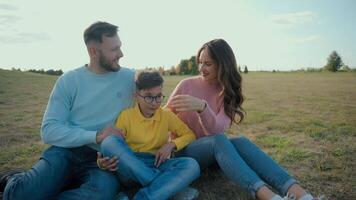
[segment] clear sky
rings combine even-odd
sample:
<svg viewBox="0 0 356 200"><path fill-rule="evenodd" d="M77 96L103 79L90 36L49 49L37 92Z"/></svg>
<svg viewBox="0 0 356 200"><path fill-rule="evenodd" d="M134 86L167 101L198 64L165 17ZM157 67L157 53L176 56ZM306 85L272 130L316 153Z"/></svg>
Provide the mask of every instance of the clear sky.
<svg viewBox="0 0 356 200"><path fill-rule="evenodd" d="M340 54L345 64L356 69L356 0L243 0L134 0L105 0L101 1L79 0L0 0L0 68L8 69L12 67L24 69L61 69L67 71L83 65L89 60L82 37L83 30L95 21L106 21L119 26L119 34L123 44L124 57L120 61L120 65L132 68L139 68L164 66L168 68L179 63L181 59L187 59L194 55L202 44L212 39L223 38L232 46L240 65L247 65L250 70L288 70L312 67L321 67L325 65L327 57L334 49Z"/></svg>

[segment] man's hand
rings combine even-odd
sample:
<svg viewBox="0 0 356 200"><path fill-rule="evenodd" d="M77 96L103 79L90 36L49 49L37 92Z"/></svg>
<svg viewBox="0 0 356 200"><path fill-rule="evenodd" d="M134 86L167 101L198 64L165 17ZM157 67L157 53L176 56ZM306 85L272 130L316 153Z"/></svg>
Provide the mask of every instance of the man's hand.
<svg viewBox="0 0 356 200"><path fill-rule="evenodd" d="M156 153L155 162L155 166L157 167L161 166L159 165L164 162L171 157L171 152L172 154L173 149L177 148L176 147L175 143L171 142L169 142L159 149Z"/></svg>
<svg viewBox="0 0 356 200"><path fill-rule="evenodd" d="M178 95L173 97L170 103L170 107L171 107L177 111L179 112L192 111L202 112L205 108L206 106L206 102L198 98L188 95Z"/></svg>
<svg viewBox="0 0 356 200"><path fill-rule="evenodd" d="M99 168L105 170L113 171L117 171L117 165L119 161L117 157L114 157L110 159L109 157L103 157L102 153L98 152L97 153L97 163Z"/></svg>
<svg viewBox="0 0 356 200"><path fill-rule="evenodd" d="M109 126L99 131L98 132L96 136L96 143L99 144L108 136L111 135L116 135L124 139L123 134L121 130L116 128L112 126Z"/></svg>

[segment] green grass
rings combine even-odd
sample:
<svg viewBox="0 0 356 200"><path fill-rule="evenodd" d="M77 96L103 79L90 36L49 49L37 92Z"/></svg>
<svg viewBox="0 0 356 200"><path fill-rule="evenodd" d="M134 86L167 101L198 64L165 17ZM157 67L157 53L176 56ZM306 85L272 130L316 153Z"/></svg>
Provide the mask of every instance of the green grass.
<svg viewBox="0 0 356 200"><path fill-rule="evenodd" d="M234 135L244 135L252 140L300 181L302 185L315 194L323 194L330 199L356 199L356 155L356 73L328 73L324 72L306 73L299 72L289 73L273 73L251 72L243 75L243 92L246 98L243 106L247 113L246 117L243 123L239 125L233 125L227 132ZM30 168L36 161L41 153L47 146L40 141L39 131L43 113L45 109L50 92L57 77L23 72L0 70L0 170L15 168ZM201 191L200 199L249 199L248 194L245 193L223 175L221 171L214 167L203 172L202 177L192 184ZM168 96L183 77L177 76L165 76L164 94Z"/></svg>

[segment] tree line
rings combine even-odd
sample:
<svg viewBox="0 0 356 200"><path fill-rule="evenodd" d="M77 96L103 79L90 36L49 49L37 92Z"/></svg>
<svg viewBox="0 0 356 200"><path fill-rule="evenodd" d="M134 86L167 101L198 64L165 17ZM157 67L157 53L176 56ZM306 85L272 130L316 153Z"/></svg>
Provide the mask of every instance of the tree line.
<svg viewBox="0 0 356 200"><path fill-rule="evenodd" d="M150 70L154 69L159 71L164 75L198 75L199 73L199 66L196 59L196 56L192 56L188 59L182 59L179 63L179 64L175 66L172 66L168 69L163 68L165 67L147 67L144 69ZM241 72L248 73L248 69L246 65L244 66L244 70L242 71L240 66L238 66L238 71Z"/></svg>
<svg viewBox="0 0 356 200"><path fill-rule="evenodd" d="M146 67L146 69L154 69L160 71L164 75L199 75L199 66L196 60L196 56L192 56L188 59L182 59L179 64L175 66L171 66L168 70L163 67ZM305 69L303 68L296 71L320 72L325 70L333 72L342 71L355 71L356 69L352 69L348 66L344 64L340 55L336 51L332 51L330 55L328 56L326 65L321 68L309 68ZM62 75L63 73L62 69L57 70L49 69L50 70L39 69L41 70L31 69L26 71L30 72L42 74L53 75ZM241 73L247 73L249 72L248 68L245 64L244 66L238 66L238 71ZM12 68L13 71L21 71L20 67L19 69ZM271 72L279 72L274 70Z"/></svg>
<svg viewBox="0 0 356 200"><path fill-rule="evenodd" d="M163 67L146 67L146 69L155 69L159 71L164 75L195 75L199 74L199 65L198 65L196 60L196 56L192 56L188 59L182 59L179 64L175 66L171 66L168 70ZM325 71L335 72L340 71L354 71L356 70L352 70L349 66L344 64L341 57L336 51L332 51L330 55L328 56L326 65L320 68L308 68L306 69L302 68L296 71L318 72ZM238 66L238 71L241 73L247 73L249 72L248 68L245 64L244 66ZM272 72L280 72L277 70L272 70Z"/></svg>
<svg viewBox="0 0 356 200"><path fill-rule="evenodd" d="M40 70L33 69L29 69L31 70L26 70L26 72L36 73L43 74L52 75L56 75L58 76L63 74L63 71L61 69L57 70L49 69L50 70L38 69ZM21 71L21 69L20 68L16 69L17 68L12 68L12 71Z"/></svg>

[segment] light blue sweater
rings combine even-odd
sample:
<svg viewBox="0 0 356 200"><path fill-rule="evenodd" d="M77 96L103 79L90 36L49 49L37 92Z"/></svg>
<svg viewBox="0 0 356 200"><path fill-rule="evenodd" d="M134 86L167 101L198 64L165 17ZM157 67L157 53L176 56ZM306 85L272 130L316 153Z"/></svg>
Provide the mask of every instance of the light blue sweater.
<svg viewBox="0 0 356 200"><path fill-rule="evenodd" d="M48 104L43 119L41 130L41 136L44 143L61 147L77 147L87 145L98 150L98 145L96 145L96 132L109 125L112 125L121 111L133 105L133 92L135 91L134 76L135 71L123 67L117 72L111 72L104 74L96 74L88 70L87 67L84 66L68 72L59 77L50 96Z"/></svg>

